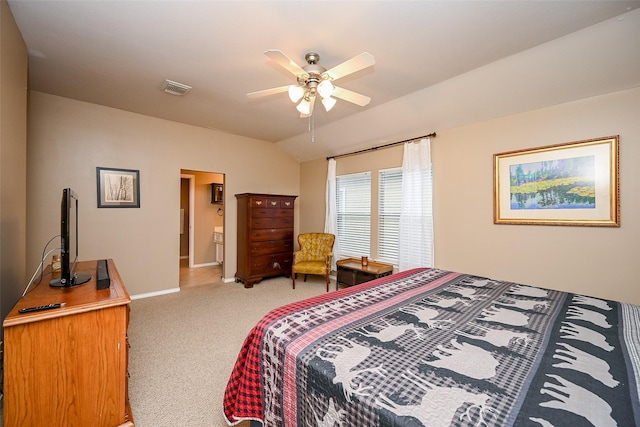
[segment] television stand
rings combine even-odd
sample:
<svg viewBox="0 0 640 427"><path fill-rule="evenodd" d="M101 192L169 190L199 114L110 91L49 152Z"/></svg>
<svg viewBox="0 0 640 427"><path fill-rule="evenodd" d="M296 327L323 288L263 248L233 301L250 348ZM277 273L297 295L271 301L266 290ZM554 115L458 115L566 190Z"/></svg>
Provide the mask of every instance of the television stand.
<svg viewBox="0 0 640 427"><path fill-rule="evenodd" d="M92 277L91 273L85 272L79 272L75 273L72 279L72 283L70 285L62 284L60 277L56 278L50 280L49 285L52 287L62 288L69 287L73 287L81 285L90 281Z"/></svg>
<svg viewBox="0 0 640 427"><path fill-rule="evenodd" d="M4 321L4 427L36 426L59 427L70 426L115 427L134 427L128 396L128 347L127 334L130 297L113 261L109 258L108 263L112 286L103 290L96 290L97 261L78 262L78 269L89 273L93 277L83 286L52 288L43 281L19 300ZM62 307L24 313L18 311L23 308L52 304L65 303Z"/></svg>

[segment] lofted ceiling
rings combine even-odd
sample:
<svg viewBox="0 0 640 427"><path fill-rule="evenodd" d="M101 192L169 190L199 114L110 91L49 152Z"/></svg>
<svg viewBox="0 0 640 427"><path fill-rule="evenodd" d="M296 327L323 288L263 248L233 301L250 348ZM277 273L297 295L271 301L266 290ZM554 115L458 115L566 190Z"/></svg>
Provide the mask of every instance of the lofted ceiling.
<svg viewBox="0 0 640 427"><path fill-rule="evenodd" d="M573 33L625 14L638 14L639 0L615 1L281 1L130 1L108 0L100 1L8 0L11 10L29 51L30 89L279 144L300 162L378 144L395 137L411 137L414 131L436 132L438 126L454 125L490 116L477 113L463 120L436 119L437 114L454 114L456 109L445 101L442 109L431 108L432 121L425 119L424 128L396 119L420 111L413 103L424 104L424 96L437 100L436 92L448 93L447 83L471 73L556 39L565 39ZM293 77L263 54L267 49L279 49L301 66L306 52L319 52L321 65L328 69L365 51L374 55L375 65L339 80L341 87L372 97L370 104L363 108L340 100L330 113L316 107L313 119L301 119L285 93L258 99L247 99L246 93L294 83ZM630 73L616 77L616 86L597 90L617 90L639 84L638 54L624 54L633 61ZM582 90L559 97L562 86L551 85L549 101L538 100L532 107L592 94ZM164 93L160 87L166 78L193 87L182 98ZM525 107L517 105L495 109L494 115L505 114ZM396 127L378 118L392 116ZM573 63L575 73L580 73L580 63ZM309 142L312 125L315 142ZM571 57L572 52L565 52L562 58ZM412 98L422 93L421 101ZM491 110L490 105L478 109Z"/></svg>

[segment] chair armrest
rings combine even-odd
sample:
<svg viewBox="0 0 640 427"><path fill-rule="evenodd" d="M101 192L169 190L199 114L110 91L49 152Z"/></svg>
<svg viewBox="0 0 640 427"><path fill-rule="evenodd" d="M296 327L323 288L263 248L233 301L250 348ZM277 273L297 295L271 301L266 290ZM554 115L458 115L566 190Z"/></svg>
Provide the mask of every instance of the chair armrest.
<svg viewBox="0 0 640 427"><path fill-rule="evenodd" d="M331 261L333 257L333 252L326 254L326 265L329 269L330 268L332 263Z"/></svg>

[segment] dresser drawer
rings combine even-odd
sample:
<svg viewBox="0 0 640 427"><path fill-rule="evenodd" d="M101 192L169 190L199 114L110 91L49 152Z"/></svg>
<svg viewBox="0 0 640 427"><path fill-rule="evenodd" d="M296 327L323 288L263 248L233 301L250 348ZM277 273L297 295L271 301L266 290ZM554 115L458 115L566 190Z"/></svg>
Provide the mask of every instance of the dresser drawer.
<svg viewBox="0 0 640 427"><path fill-rule="evenodd" d="M251 197L249 200L249 207L253 209L256 208L266 208L267 206L267 198L265 197Z"/></svg>
<svg viewBox="0 0 640 427"><path fill-rule="evenodd" d="M251 212L251 218L264 217L282 217L293 218L293 211L290 209L282 209L278 208L274 209L264 208L254 208Z"/></svg>
<svg viewBox="0 0 640 427"><path fill-rule="evenodd" d="M252 218L252 227L256 229L273 228L292 228L294 224L294 220L292 216L276 216L272 217L256 217Z"/></svg>
<svg viewBox="0 0 640 427"><path fill-rule="evenodd" d="M250 198L249 206L252 208L265 208L274 209L279 208L292 209L294 206L294 198L288 197L289 198L279 197L271 197L255 196Z"/></svg>
<svg viewBox="0 0 640 427"><path fill-rule="evenodd" d="M250 275L265 275L290 274L292 263L292 254L278 254L274 255L253 257L250 264Z"/></svg>
<svg viewBox="0 0 640 427"><path fill-rule="evenodd" d="M254 229L250 231L250 242L273 240L293 240L293 228L272 228L270 229Z"/></svg>
<svg viewBox="0 0 640 427"><path fill-rule="evenodd" d="M282 200L278 198L268 198L267 200L266 207L270 209L273 209L280 208L282 203Z"/></svg>
<svg viewBox="0 0 640 427"><path fill-rule="evenodd" d="M277 208L288 209L292 209L294 205L294 201L289 198L267 198L267 208L273 209Z"/></svg>
<svg viewBox="0 0 640 427"><path fill-rule="evenodd" d="M251 256L256 256L276 254L283 253L292 253L293 249L293 241L289 239L289 240L272 241L256 242L252 243L249 248L249 252Z"/></svg>

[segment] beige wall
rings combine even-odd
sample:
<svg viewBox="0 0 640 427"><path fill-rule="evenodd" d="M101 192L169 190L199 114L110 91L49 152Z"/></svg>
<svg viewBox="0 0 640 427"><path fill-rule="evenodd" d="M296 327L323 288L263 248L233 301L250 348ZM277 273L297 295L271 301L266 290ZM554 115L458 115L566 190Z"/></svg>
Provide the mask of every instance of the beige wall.
<svg viewBox="0 0 640 427"><path fill-rule="evenodd" d="M27 50L6 1L2 0L0 4L0 273L0 312L2 319L7 315L21 294L27 283L26 264L26 244L25 240L27 219L26 188L27 154L26 144L27 108Z"/></svg>
<svg viewBox="0 0 640 427"><path fill-rule="evenodd" d="M27 241L28 266L34 266L45 243L58 232L60 198L62 187L72 187L80 196L80 250L82 259L113 258L131 295L165 291L178 287L180 175L182 169L219 172L225 175L226 261L224 265L224 278L233 279L236 268L236 203L234 194L248 192L299 194L300 164L273 144L82 102L32 91L29 114L27 206L29 210ZM140 169L141 209L98 209L96 201L96 166Z"/></svg>
<svg viewBox="0 0 640 427"><path fill-rule="evenodd" d="M437 130L438 136L432 140L434 180L435 265L441 268L640 304L640 271L637 266L640 249L640 119L640 88L628 90L448 130ZM607 136L620 134L620 172L622 224L621 228L556 226L493 225L493 154L501 152ZM336 160L338 174L401 166L402 149L392 148ZM310 204L319 204L325 197L316 191L326 181L326 161L322 159L301 164L301 199ZM311 229L324 226L324 217L316 218L313 223L304 218L300 228ZM432 129L423 129L423 133L429 133Z"/></svg>
<svg viewBox="0 0 640 427"><path fill-rule="evenodd" d="M310 162L304 163L304 167L300 170L300 187L305 189L304 193L298 198L300 210L300 232L324 232L325 206L325 190L327 166L326 160L322 159L315 162ZM321 180L317 177L323 177ZM297 240L295 243L297 248Z"/></svg>

